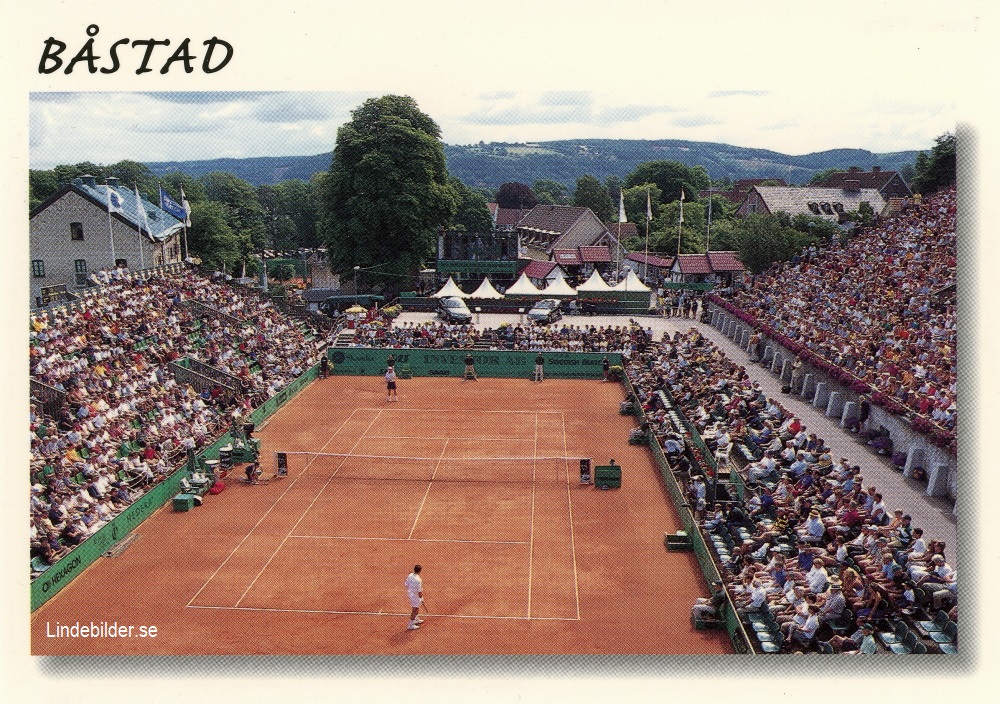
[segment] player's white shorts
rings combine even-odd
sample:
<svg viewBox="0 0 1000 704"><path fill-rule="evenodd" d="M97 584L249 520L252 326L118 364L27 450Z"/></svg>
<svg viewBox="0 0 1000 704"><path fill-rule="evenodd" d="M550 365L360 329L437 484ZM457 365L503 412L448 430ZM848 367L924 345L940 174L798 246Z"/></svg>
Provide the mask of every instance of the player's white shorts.
<svg viewBox="0 0 1000 704"><path fill-rule="evenodd" d="M421 604L421 597L414 595L409 595L409 600L413 608L419 608Z"/></svg>

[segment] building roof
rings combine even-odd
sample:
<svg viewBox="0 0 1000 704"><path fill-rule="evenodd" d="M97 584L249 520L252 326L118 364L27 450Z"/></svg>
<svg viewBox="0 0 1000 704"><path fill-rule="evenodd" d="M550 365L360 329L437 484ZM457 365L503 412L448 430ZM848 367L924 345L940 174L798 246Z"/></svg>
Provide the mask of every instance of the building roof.
<svg viewBox="0 0 1000 704"><path fill-rule="evenodd" d="M674 257L665 257L652 253L648 255L638 252L632 252L627 255L627 259L643 264L647 264L651 266L662 268L669 268L673 265Z"/></svg>
<svg viewBox="0 0 1000 704"><path fill-rule="evenodd" d="M496 227L514 227L531 211L518 209L502 208L497 207L495 217Z"/></svg>
<svg viewBox="0 0 1000 704"><path fill-rule="evenodd" d="M709 274L713 273L709 259L705 254L680 254L676 259L676 264L682 274Z"/></svg>
<svg viewBox="0 0 1000 704"><path fill-rule="evenodd" d="M553 249L553 257L555 262L562 266L577 266L583 263L578 247L571 249Z"/></svg>
<svg viewBox="0 0 1000 704"><path fill-rule="evenodd" d="M605 223L605 226L613 236L620 240L629 237L639 237L637 223L627 222L622 223L614 222L612 223Z"/></svg>
<svg viewBox="0 0 1000 704"><path fill-rule="evenodd" d="M599 245L595 246L581 246L578 248L580 253L580 259L586 263L600 263L612 261L610 249L604 245Z"/></svg>
<svg viewBox="0 0 1000 704"><path fill-rule="evenodd" d="M707 255L712 272L744 271L745 268L740 259L738 252L732 251L708 251Z"/></svg>
<svg viewBox="0 0 1000 704"><path fill-rule="evenodd" d="M846 171L835 172L813 185L835 188L844 188L850 185L861 188L867 188L881 191L899 173L895 171L884 171L877 167L873 167L872 171L862 171L855 166Z"/></svg>
<svg viewBox="0 0 1000 704"><path fill-rule="evenodd" d="M523 271L529 278L538 279L543 279L547 277L557 265L555 262L543 260L531 260Z"/></svg>
<svg viewBox="0 0 1000 704"><path fill-rule="evenodd" d="M877 190L866 188L850 190L840 188L772 186L756 186L750 190L757 192L771 214L783 211L793 216L800 214L839 220L839 212L856 211L862 202L868 202L876 213L880 213L886 204L882 196Z"/></svg>
<svg viewBox="0 0 1000 704"><path fill-rule="evenodd" d="M183 229L184 223L144 198L137 200L135 190L117 185L117 179L109 179L112 185L98 184L93 176L84 176L74 179L55 194L32 211L30 216L34 217L69 192L73 191L107 213L109 209L109 190L113 191L121 210L112 212L111 216L148 235L153 240L161 241ZM143 218L142 211L145 210L146 218Z"/></svg>
<svg viewBox="0 0 1000 704"><path fill-rule="evenodd" d="M582 218L590 209L585 207L555 205L537 205L518 222L518 228L548 235L556 235L560 236L566 232Z"/></svg>
<svg viewBox="0 0 1000 704"><path fill-rule="evenodd" d="M737 180L729 191L713 190L702 190L698 192L698 198L707 198L711 195L717 195L722 197L735 203L740 203L752 187L766 183L770 183L780 186L787 186L786 182L781 178L751 178Z"/></svg>

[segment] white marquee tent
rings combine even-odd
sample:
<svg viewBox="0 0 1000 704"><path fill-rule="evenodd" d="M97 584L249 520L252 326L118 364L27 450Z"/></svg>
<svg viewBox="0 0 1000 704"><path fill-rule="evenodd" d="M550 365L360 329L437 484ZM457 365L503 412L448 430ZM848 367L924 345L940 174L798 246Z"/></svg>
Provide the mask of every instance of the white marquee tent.
<svg viewBox="0 0 1000 704"><path fill-rule="evenodd" d="M463 292L450 276L448 282L436 293L430 297L436 298L453 297L468 298L470 295Z"/></svg>
<svg viewBox="0 0 1000 704"><path fill-rule="evenodd" d="M505 297L495 289L487 277L484 277L483 281L477 289L467 297L474 299L500 299Z"/></svg>

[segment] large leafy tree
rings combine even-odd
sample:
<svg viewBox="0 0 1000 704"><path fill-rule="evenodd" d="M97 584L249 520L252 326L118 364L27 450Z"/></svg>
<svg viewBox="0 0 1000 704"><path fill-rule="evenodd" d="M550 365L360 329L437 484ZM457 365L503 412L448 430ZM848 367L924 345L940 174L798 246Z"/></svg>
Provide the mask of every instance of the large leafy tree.
<svg viewBox="0 0 1000 704"><path fill-rule="evenodd" d="M539 179L533 184L532 189L537 198L537 202L541 204L552 205L565 205L569 203L569 197L568 190L565 184L557 181L546 179Z"/></svg>
<svg viewBox="0 0 1000 704"><path fill-rule="evenodd" d="M386 95L366 102L352 112L352 119L339 129L330 172L322 181L322 199L321 234L328 245L331 270L344 275L358 267L365 271L361 282L397 290L434 255L437 232L449 224L457 209L457 194L449 182L439 127L429 116L420 111L415 101L408 96Z"/></svg>
<svg viewBox="0 0 1000 704"><path fill-rule="evenodd" d="M705 169L701 166L689 167L677 161L652 161L639 164L625 179L625 187L629 188L648 183L657 184L662 194L662 203L668 203L680 199L682 187L687 201L697 199L698 191L708 189L711 182Z"/></svg>
<svg viewBox="0 0 1000 704"><path fill-rule="evenodd" d="M448 179L457 196L457 208L451 224L452 229L459 229L471 233L489 233L492 229L493 221L489 211L486 199L481 193L468 187L456 177L452 176Z"/></svg>
<svg viewBox="0 0 1000 704"><path fill-rule="evenodd" d="M539 201L530 187L525 184L517 182L509 182L500 185L496 194L496 202L500 208L511 209L530 209L537 205Z"/></svg>
<svg viewBox="0 0 1000 704"><path fill-rule="evenodd" d="M254 250L263 249L268 243L264 212L257 191L251 184L228 172L210 172L199 179L209 200L223 204L226 209L226 221L230 228L240 236L248 238Z"/></svg>
<svg viewBox="0 0 1000 704"><path fill-rule="evenodd" d="M593 175L585 174L577 180L573 201L573 206L587 207L591 210L604 222L610 221L612 216L612 201L605 186Z"/></svg>
<svg viewBox="0 0 1000 704"><path fill-rule="evenodd" d="M265 225L270 239L276 249L312 248L320 245L320 240L316 231L319 213L315 182L291 179L271 185L258 186L258 196L264 212Z"/></svg>
<svg viewBox="0 0 1000 704"><path fill-rule="evenodd" d="M955 183L957 167L957 146L956 137L950 133L946 133L935 139L936 144L929 154L925 152L918 153L915 161L914 174L911 184L912 191L920 193L932 193L945 186Z"/></svg>
<svg viewBox="0 0 1000 704"><path fill-rule="evenodd" d="M210 268L231 272L236 270L238 265L250 247L249 237L233 230L228 223L229 213L225 205L212 201L203 201L192 204L191 220L192 224L188 238L188 245L192 253L199 257L205 265Z"/></svg>

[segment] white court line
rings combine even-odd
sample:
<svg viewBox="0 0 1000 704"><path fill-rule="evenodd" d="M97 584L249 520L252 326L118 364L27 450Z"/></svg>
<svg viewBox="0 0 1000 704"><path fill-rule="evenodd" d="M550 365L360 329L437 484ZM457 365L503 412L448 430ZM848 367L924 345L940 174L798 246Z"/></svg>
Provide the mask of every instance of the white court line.
<svg viewBox="0 0 1000 704"><path fill-rule="evenodd" d="M203 585L198 589L189 602L188 607L194 601L249 538L252 533L257 529L277 504L291 489L295 484L303 475L308 468L308 463L304 469L290 482L284 492L281 493L261 516L254 526L239 542ZM328 444L353 417L358 412L356 408L341 424L338 428L331 436L327 443Z"/></svg>
<svg viewBox="0 0 1000 704"><path fill-rule="evenodd" d="M366 439L416 440L464 440L487 441L522 442L523 443L532 442L532 438L526 437L477 436L456 436L444 437L422 436L401 436L397 435L391 436L386 436L370 435Z"/></svg>
<svg viewBox="0 0 1000 704"><path fill-rule="evenodd" d="M428 479L428 484L419 506L409 533L408 539L412 538L414 532L421 513L434 481L434 478L447 449L448 442L446 439L441 454L429 480Z"/></svg>
<svg viewBox="0 0 1000 704"><path fill-rule="evenodd" d="M578 572L577 561L575 549L575 536L572 506L572 492L570 486L568 460L567 463L567 484L566 484L569 515L569 522L571 542L571 552L573 560L573 565L574 585L577 615L577 620L581 619L580 610L580 602ZM565 417L563 420L563 433L564 455L568 448L568 442L566 434Z"/></svg>
<svg viewBox="0 0 1000 704"><path fill-rule="evenodd" d="M358 410L381 411L388 413L425 413L442 414L447 413L468 415L469 411L463 410L456 410L455 408L441 409L417 408L370 408ZM486 413L509 414L536 415L540 414L561 415L562 411L501 410L476 409L476 414L488 414Z"/></svg>
<svg viewBox="0 0 1000 704"><path fill-rule="evenodd" d="M501 541L479 540L453 539L425 539L403 538L383 537L337 536L295 535L290 535L289 538L344 540L367 541L409 542L445 543L468 544L509 545L523 545L528 544L527 541Z"/></svg>
<svg viewBox="0 0 1000 704"><path fill-rule="evenodd" d="M324 485L320 489L278 546L274 551L263 567L259 570L257 574L237 601L236 606L244 599L256 582L278 554L290 535L291 535L315 504L319 497L330 483L336 473L336 469ZM379 413L375 413L372 417L371 421L361 436L363 438L365 433L373 426L379 417ZM321 449L321 452L329 443L333 441L334 433L324 445ZM310 460L303 469L303 473L307 470L314 460ZM360 444L361 437L358 441Z"/></svg>
<svg viewBox="0 0 1000 704"><path fill-rule="evenodd" d="M342 615L389 616L395 618L409 615L409 612L379 612L309 609L227 606L196 605L188 604L188 608L215 610L229 610L259 612L321 614ZM571 622L580 620L579 618L559 617L533 617L502 615L481 615L441 614L436 613L430 614L431 618L479 619L490 620L548 621L564 621Z"/></svg>
<svg viewBox="0 0 1000 704"><path fill-rule="evenodd" d="M535 509L535 485L537 466L537 462L533 460L532 467L531 499L529 528L529 544L528 567L527 594L527 615L530 619L531 614L533 558L533 533ZM534 453L537 457L538 441L538 415L536 414L534 418Z"/></svg>

